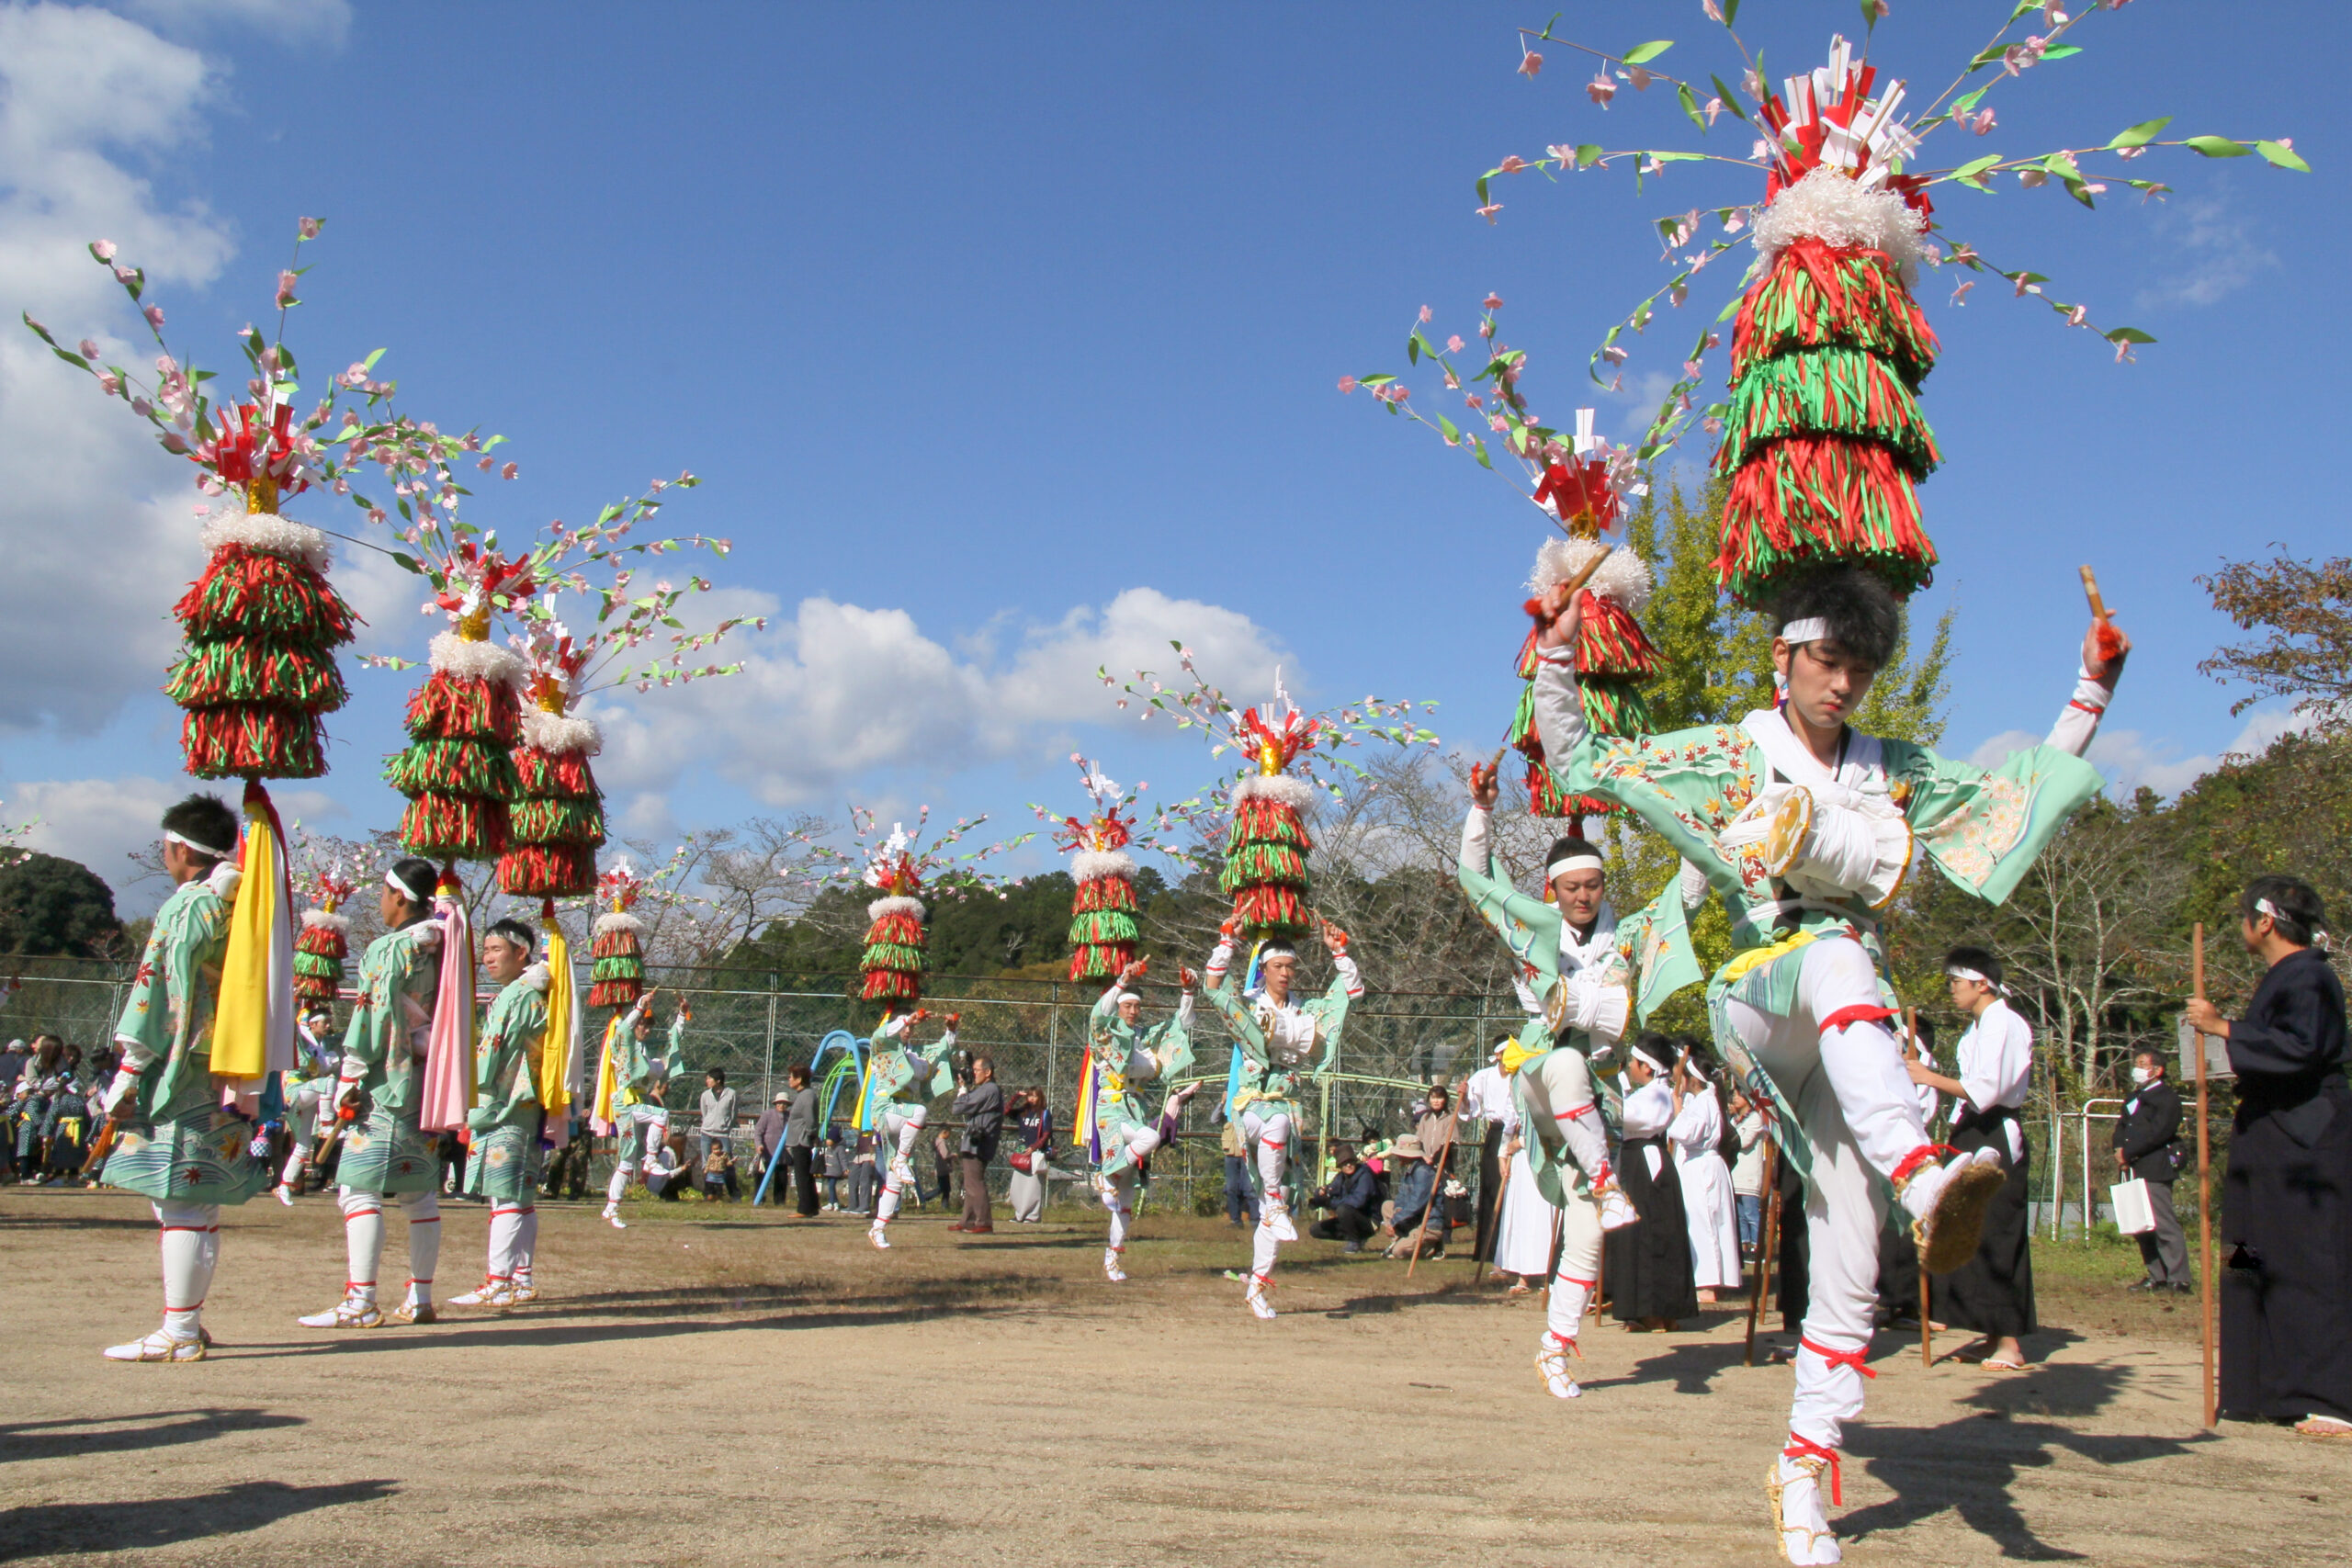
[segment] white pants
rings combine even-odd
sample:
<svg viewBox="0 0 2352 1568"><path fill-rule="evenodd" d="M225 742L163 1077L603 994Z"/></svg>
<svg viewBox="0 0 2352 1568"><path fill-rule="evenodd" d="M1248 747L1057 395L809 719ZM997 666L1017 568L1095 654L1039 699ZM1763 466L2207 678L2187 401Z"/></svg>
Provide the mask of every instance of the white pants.
<svg viewBox="0 0 2352 1568"><path fill-rule="evenodd" d="M492 1207L490 1217L486 1275L490 1280L506 1282L530 1279L531 1257L536 1238L537 1218L535 1206L524 1207Z"/></svg>
<svg viewBox="0 0 2352 1568"><path fill-rule="evenodd" d="M382 1212L384 1195L340 1187L339 1202L345 1223L347 1260L346 1294L374 1301L385 1232ZM441 1233L437 1194L431 1191L399 1194L409 1224L408 1244L411 1273L407 1301L430 1304Z"/></svg>
<svg viewBox="0 0 2352 1568"><path fill-rule="evenodd" d="M1583 1313L1598 1282L1603 1233L1591 1189L1609 1178L1606 1137L1591 1088L1589 1063L1581 1051L1565 1047L1553 1049L1526 1067L1524 1144L1540 1138L1552 1147L1565 1146L1585 1181L1563 1180L1568 1201L1562 1209L1563 1234L1559 1265L1547 1299L1547 1335L1563 1343L1576 1339Z"/></svg>
<svg viewBox="0 0 2352 1568"><path fill-rule="evenodd" d="M913 1179L912 1152L927 1119L927 1107L919 1105L887 1109L883 1115L884 1141L895 1144L888 1166L874 1223L877 1226L888 1224L899 1208L904 1187Z"/></svg>
<svg viewBox="0 0 2352 1568"><path fill-rule="evenodd" d="M1803 949L1794 1010L1783 1018L1733 999L1727 1006L1732 1027L1791 1103L1812 1151L1812 1178L1805 1202L1809 1247L1808 1310L1803 1323L1790 1427L1791 1432L1828 1449L1839 1446L1843 1424L1864 1408L1860 1361L1868 1349L1872 1330L1883 1201L1869 1178L1872 1170L1888 1177L1928 1142L1898 1043L1882 1021L1857 1021L1824 1033L1819 1023L1846 1009L1880 1007L1875 974L1867 952L1850 937L1819 939Z"/></svg>
<svg viewBox="0 0 2352 1568"><path fill-rule="evenodd" d="M1254 1151L1261 1184L1261 1222L1253 1230L1252 1271L1261 1281L1270 1276L1276 1261L1279 1244L1269 1220L1275 1208L1286 1208L1284 1179L1292 1121L1287 1111L1263 1115L1253 1110L1244 1110L1241 1129Z"/></svg>
<svg viewBox="0 0 2352 1568"><path fill-rule="evenodd" d="M160 1226L162 1273L164 1303L164 1331L176 1339L194 1339L200 1332L200 1314L218 1262L220 1204L150 1203Z"/></svg>
<svg viewBox="0 0 2352 1568"><path fill-rule="evenodd" d="M1102 1193L1102 1201L1110 1213L1107 1247L1113 1254L1123 1252L1132 1225L1135 1196L1138 1180L1136 1171L1132 1167L1106 1178Z"/></svg>
<svg viewBox="0 0 2352 1568"><path fill-rule="evenodd" d="M618 1204L633 1174L640 1174L650 1190L658 1194L667 1179L655 1162L655 1150L666 1143L668 1125L666 1111L656 1119L638 1120L631 1113L636 1108L625 1108L620 1114L625 1118L618 1127L616 1165L608 1185L608 1203Z"/></svg>

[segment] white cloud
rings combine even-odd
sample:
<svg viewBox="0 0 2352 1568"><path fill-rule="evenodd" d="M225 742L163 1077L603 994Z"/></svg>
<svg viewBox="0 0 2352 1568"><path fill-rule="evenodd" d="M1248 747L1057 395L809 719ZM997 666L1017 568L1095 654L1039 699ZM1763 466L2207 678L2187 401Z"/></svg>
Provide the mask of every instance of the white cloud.
<svg viewBox="0 0 2352 1568"><path fill-rule="evenodd" d="M2138 293L2134 301L2142 308L2211 305L2250 284L2258 274L2279 264L2276 254L2256 242L2251 221L2232 215L2224 200L2194 198L2167 207L2154 225L2155 239L2177 259L2175 275Z"/></svg>
<svg viewBox="0 0 2352 1568"><path fill-rule="evenodd" d="M6 815L13 823L37 818L37 824L19 840L23 846L81 863L115 889L118 912L127 918L151 913L166 890L156 882L133 885L130 853L151 846L158 840L160 816L171 805L198 788L221 795L234 808L238 786L176 777L163 779L132 774L125 777L27 782L14 785L9 794ZM348 814L322 790L281 787L272 794L283 819L311 822Z"/></svg>
<svg viewBox="0 0 2352 1568"><path fill-rule="evenodd" d="M132 415L13 323L0 333L0 664L16 677L0 688L0 726L20 728L50 722L76 734L99 728L130 694L156 688L176 639L167 605L198 566L190 466L159 451ZM216 75L200 55L103 10L0 6L0 299L41 319L64 341L134 321L120 288L83 247L107 237L158 286L202 284L217 275L232 248L221 225L199 206L166 211L131 161L169 154L201 138L198 113L215 96ZM106 337L110 362L144 364L128 340Z"/></svg>
<svg viewBox="0 0 2352 1568"><path fill-rule="evenodd" d="M1099 666L1123 676L1137 668L1173 671L1172 639L1187 644L1204 672L1238 698L1270 691L1281 651L1272 636L1238 612L1133 587L1102 606L1076 607L1054 623L1029 627L1006 652L990 638L977 639L961 654L924 635L905 610L866 608L815 597L744 644L749 665L742 674L605 706L605 750L597 767L609 787L660 793L677 779L687 757L717 757L718 771L773 807L829 800L848 777L893 769L946 772L977 762L1068 751L1067 730L1080 724L1133 723L1094 675Z"/></svg>
<svg viewBox="0 0 2352 1568"><path fill-rule="evenodd" d="M353 12L349 0L117 0L117 8L172 37L194 36L234 27L247 27L283 40L322 43L338 47L346 39Z"/></svg>
<svg viewBox="0 0 2352 1568"><path fill-rule="evenodd" d="M2086 758L2108 777L2111 794L2125 797L2145 785L2166 798L2176 795L2229 758L2258 755L2283 735L2308 728L2308 721L2286 707L2252 712L2233 740L2220 754L2203 753L2183 758L2177 743L2134 729L2104 728L2093 742ZM1994 768L2013 752L2041 743L2043 735L2015 729L1989 738L1969 755L1972 765Z"/></svg>

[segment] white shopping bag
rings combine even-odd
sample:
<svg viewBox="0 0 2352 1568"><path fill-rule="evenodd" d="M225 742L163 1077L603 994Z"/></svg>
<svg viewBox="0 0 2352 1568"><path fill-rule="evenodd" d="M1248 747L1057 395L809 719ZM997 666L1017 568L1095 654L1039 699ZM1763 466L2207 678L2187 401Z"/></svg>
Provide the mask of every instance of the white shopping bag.
<svg viewBox="0 0 2352 1568"><path fill-rule="evenodd" d="M2116 1184L2110 1188L2110 1196L2119 1233L2128 1235L2144 1234L2155 1230L2155 1220L2146 1181L2134 1178Z"/></svg>

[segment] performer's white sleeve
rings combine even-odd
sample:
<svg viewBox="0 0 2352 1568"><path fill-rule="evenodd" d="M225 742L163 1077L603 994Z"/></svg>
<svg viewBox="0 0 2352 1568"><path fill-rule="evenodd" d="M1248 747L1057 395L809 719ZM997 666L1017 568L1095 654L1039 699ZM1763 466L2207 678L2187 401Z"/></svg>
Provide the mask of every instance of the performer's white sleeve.
<svg viewBox="0 0 2352 1568"><path fill-rule="evenodd" d="M2112 686L2098 683L2078 668L2078 679L2070 700L2060 714L2045 743L2079 758L2084 755L2096 734L2102 716L2112 697Z"/></svg>
<svg viewBox="0 0 2352 1568"><path fill-rule="evenodd" d="M1466 816L1463 829L1458 863L1460 867L1481 875L1487 874L1491 863L1490 841L1490 814L1488 809L1473 805Z"/></svg>
<svg viewBox="0 0 2352 1568"><path fill-rule="evenodd" d="M1673 1118L1671 1093L1662 1077L1623 1097L1622 1123L1623 1134L1626 1138L1654 1137L1666 1132Z"/></svg>
<svg viewBox="0 0 2352 1568"><path fill-rule="evenodd" d="M1957 1072L1972 1105L1981 1111L1999 1106L2021 1106L2031 1077L2031 1026L2005 1004L1997 1004L1983 1016L1962 1040Z"/></svg>
<svg viewBox="0 0 2352 1568"><path fill-rule="evenodd" d="M1511 983L1516 996L1525 1012L1532 1017L1541 1016L1544 1010L1543 1003L1536 996L1523 971L1520 970L1512 973Z"/></svg>
<svg viewBox="0 0 2352 1568"><path fill-rule="evenodd" d="M1195 999L1194 992L1188 988L1181 993L1175 1017L1179 1028L1189 1032L1193 1022Z"/></svg>
<svg viewBox="0 0 2352 1568"><path fill-rule="evenodd" d="M1336 973L1344 980L1346 995L1352 1000L1363 998L1364 989L1358 967L1352 957L1343 953L1333 955Z"/></svg>
<svg viewBox="0 0 2352 1568"><path fill-rule="evenodd" d="M1587 725L1571 647L1540 649L1533 682L1535 721L1548 765L1557 766L1581 744L1587 734Z"/></svg>

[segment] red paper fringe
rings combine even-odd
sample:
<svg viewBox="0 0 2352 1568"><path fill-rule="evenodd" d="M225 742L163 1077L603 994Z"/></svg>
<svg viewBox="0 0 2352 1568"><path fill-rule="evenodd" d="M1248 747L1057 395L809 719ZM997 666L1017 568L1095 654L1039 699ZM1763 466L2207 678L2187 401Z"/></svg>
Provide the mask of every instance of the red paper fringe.
<svg viewBox="0 0 2352 1568"><path fill-rule="evenodd" d="M519 734L519 700L513 686L477 676L458 676L435 671L410 697L406 721L410 734L419 739L485 738L511 747Z"/></svg>
<svg viewBox="0 0 2352 1568"><path fill-rule="evenodd" d="M504 801L429 792L413 798L404 811L399 831L399 841L413 853L434 860L484 860L496 858L507 849L508 809Z"/></svg>
<svg viewBox="0 0 2352 1568"><path fill-rule="evenodd" d="M595 892L596 882L595 846L579 843L514 844L499 860L498 874L502 890L510 895L542 897L575 897Z"/></svg>
<svg viewBox="0 0 2352 1568"><path fill-rule="evenodd" d="M866 944L888 943L919 948L924 944L923 926L918 917L906 913L888 913L872 921L865 938Z"/></svg>
<svg viewBox="0 0 2352 1568"><path fill-rule="evenodd" d="M1917 496L1910 476L1887 448L1876 443L1826 436L1789 438L1768 444L1734 475L1723 521L1719 574L1725 590L1743 604L1756 605L1768 594L1772 580L1793 564L1815 558L1864 561L1884 573L1899 593L1906 594L1931 582L1937 555L1921 525Z"/></svg>
<svg viewBox="0 0 2352 1568"><path fill-rule="evenodd" d="M189 710L184 716L182 741L185 771L197 777L209 779L233 777L288 779L320 777L328 771L322 747L323 729L315 715L272 705L239 704Z"/></svg>
<svg viewBox="0 0 2352 1568"><path fill-rule="evenodd" d="M1311 852L1313 846L1295 808L1283 802L1255 795L1238 802L1230 841L1236 843L1252 840L1293 843L1302 852Z"/></svg>
<svg viewBox="0 0 2352 1568"><path fill-rule="evenodd" d="M1137 908L1132 881L1125 876L1108 876L1079 883L1072 905L1072 915L1080 915L1105 910L1134 912Z"/></svg>
<svg viewBox="0 0 2352 1568"><path fill-rule="evenodd" d="M1301 934L1307 929L1305 907L1296 888L1284 885L1263 884L1244 887L1236 893L1233 914L1246 931L1257 933L1289 936Z"/></svg>
<svg viewBox="0 0 2352 1568"><path fill-rule="evenodd" d="M882 969L866 971L861 992L862 998L870 1000L910 1001L919 998L921 992L921 976L913 972Z"/></svg>
<svg viewBox="0 0 2352 1568"><path fill-rule="evenodd" d="M1068 978L1072 981L1116 977L1134 960L1135 944L1130 943L1082 944L1073 952Z"/></svg>
<svg viewBox="0 0 2352 1568"><path fill-rule="evenodd" d="M543 797L575 798L600 795L586 754L580 752L551 754L531 746L517 747L512 754L524 795Z"/></svg>

